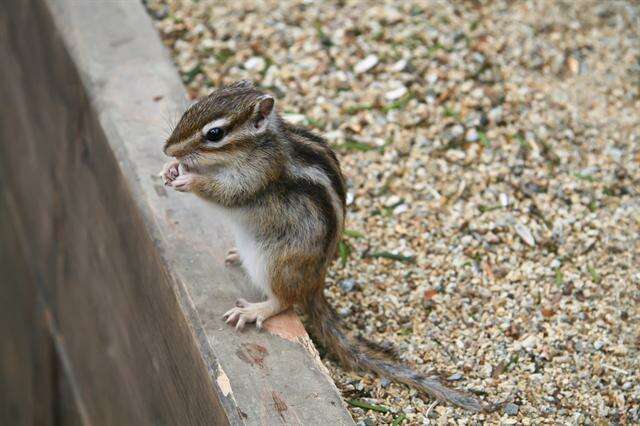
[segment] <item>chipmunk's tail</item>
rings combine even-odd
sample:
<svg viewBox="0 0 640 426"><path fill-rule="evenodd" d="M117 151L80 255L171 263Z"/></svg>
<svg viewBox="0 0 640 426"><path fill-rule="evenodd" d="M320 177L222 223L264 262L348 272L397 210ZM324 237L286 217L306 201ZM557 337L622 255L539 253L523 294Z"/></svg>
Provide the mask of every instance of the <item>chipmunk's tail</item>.
<svg viewBox="0 0 640 426"><path fill-rule="evenodd" d="M338 358L343 366L351 369L364 368L395 381L404 383L417 389L437 399L474 412L491 412L498 408L501 404L494 405L485 403L471 394L451 388L445 385L434 375L428 375L421 374L397 362L397 357L393 349L364 340L357 340L349 338L344 331L339 318L322 293L320 293L307 303L307 313L311 319L312 332L333 356Z"/></svg>

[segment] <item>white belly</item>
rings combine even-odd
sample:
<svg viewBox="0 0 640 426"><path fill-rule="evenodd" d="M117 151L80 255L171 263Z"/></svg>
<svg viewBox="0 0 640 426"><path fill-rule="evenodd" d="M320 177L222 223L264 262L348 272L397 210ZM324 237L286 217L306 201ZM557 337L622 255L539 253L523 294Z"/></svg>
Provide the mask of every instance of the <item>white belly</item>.
<svg viewBox="0 0 640 426"><path fill-rule="evenodd" d="M267 273L267 259L266 255L257 244L249 229L245 224L241 212L234 209L228 209L212 203L208 204L232 231L237 249L241 259L243 268L249 276L252 283L260 292L266 296L272 295Z"/></svg>
<svg viewBox="0 0 640 426"><path fill-rule="evenodd" d="M252 283L266 296L270 295L271 291L268 280L267 271L267 264L265 254L257 244L253 236L248 232L246 227L240 221L236 219L232 223L237 248L244 268L251 279Z"/></svg>

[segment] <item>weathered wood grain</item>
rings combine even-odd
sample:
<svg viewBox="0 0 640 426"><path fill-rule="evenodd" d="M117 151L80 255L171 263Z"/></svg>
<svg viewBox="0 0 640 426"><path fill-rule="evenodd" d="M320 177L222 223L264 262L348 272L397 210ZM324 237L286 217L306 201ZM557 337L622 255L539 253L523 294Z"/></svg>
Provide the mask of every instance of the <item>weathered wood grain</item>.
<svg viewBox="0 0 640 426"><path fill-rule="evenodd" d="M182 314L171 280L146 229L145 221L135 206L124 178L86 95L77 71L62 42L45 4L37 1L18 1L4 4L9 8L8 37L2 41L2 58L9 58L2 80L2 171L13 223L22 234L25 247L22 253L29 269L31 280L9 283L13 289L31 281L51 316L49 331L55 333L56 347L62 357L68 357L72 376L91 424L194 424L227 423L226 414L214 392L207 366L193 341L193 330ZM38 370L33 370L32 377L40 377Z"/></svg>
<svg viewBox="0 0 640 426"><path fill-rule="evenodd" d="M38 306L36 290L30 277L26 258L14 256L20 246L15 227L8 214L6 195L0 179L0 266L2 291L0 291L0 425L53 425L55 406L54 378L56 375L55 354L42 311Z"/></svg>

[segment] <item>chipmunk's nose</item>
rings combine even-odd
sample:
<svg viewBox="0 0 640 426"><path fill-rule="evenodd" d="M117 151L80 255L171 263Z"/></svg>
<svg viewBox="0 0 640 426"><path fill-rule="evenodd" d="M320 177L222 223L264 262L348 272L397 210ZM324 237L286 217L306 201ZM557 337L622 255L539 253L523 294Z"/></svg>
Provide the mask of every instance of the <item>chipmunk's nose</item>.
<svg viewBox="0 0 640 426"><path fill-rule="evenodd" d="M164 143L163 152L168 156L173 156L172 150L170 149L171 147L168 141Z"/></svg>
<svg viewBox="0 0 640 426"><path fill-rule="evenodd" d="M166 156L177 158L183 157L189 153L188 148L185 147L180 144L167 144L164 148L164 152Z"/></svg>

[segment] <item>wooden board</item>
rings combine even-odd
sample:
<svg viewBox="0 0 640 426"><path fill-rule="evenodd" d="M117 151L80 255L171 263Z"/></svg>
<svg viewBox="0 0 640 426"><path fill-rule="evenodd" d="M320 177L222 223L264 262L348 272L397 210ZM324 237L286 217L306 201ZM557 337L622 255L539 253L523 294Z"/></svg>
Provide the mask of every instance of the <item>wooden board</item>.
<svg viewBox="0 0 640 426"><path fill-rule="evenodd" d="M239 335L224 325L220 317L238 296L248 294L247 280L240 272L227 270L222 263L230 239L206 205L189 196L166 191L155 175L165 160L161 151L166 116L184 106L184 90L141 5L137 2L80 2L72 0L5 0L0 6L0 54L4 60L0 72L0 160L2 191L1 217L13 231L13 238L3 238L1 309L17 300L9 314L32 318L16 336L27 336L35 330L44 330L43 344L36 350L17 339L2 348L3 363L15 352L32 359L0 384L0 390L11 389L23 378L24 411L9 408L10 424L40 424L28 413L34 401L52 399L54 417L67 418L66 423L103 424L353 424L296 315L283 315L268 325L274 334L251 331ZM44 328L35 327L36 318L44 318ZM32 366L41 363L42 374ZM38 384L48 376L51 383ZM42 388L45 396L35 398Z"/></svg>

